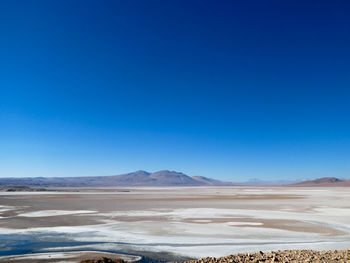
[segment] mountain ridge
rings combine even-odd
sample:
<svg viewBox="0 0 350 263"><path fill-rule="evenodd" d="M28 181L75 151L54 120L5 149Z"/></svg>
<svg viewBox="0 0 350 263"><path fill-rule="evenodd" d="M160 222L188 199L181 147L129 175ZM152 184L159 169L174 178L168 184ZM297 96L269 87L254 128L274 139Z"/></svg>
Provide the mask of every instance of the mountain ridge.
<svg viewBox="0 0 350 263"><path fill-rule="evenodd" d="M287 186L306 187L345 187L350 186L350 180L345 180L334 177L321 177L323 178L318 178L311 180L304 181L293 184L287 185Z"/></svg>
<svg viewBox="0 0 350 263"><path fill-rule="evenodd" d="M192 177L180 172L166 170L162 170L152 173L141 170L125 174L104 176L80 177L36 177L14 178L0 178L0 186L17 186L40 187L112 187L149 186L211 186L236 185L229 182L224 182L214 179L204 177L192 176Z"/></svg>
<svg viewBox="0 0 350 263"><path fill-rule="evenodd" d="M34 177L12 178L0 178L0 187L34 187L38 188L43 187L163 187L172 186L176 187L195 186L236 186L255 187L274 186L297 187L346 187L350 186L350 180L344 180L334 177L326 177L294 183L285 183L288 181L262 181L256 179L241 183L226 182L215 179L202 176L189 176L180 172L165 170L161 170L153 173L142 170L139 170L134 172L117 175L97 176L73 177Z"/></svg>

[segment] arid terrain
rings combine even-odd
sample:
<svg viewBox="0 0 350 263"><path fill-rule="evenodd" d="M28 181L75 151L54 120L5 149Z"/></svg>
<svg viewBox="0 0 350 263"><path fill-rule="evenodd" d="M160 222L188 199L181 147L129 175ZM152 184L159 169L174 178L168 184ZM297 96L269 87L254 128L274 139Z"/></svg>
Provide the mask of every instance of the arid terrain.
<svg viewBox="0 0 350 263"><path fill-rule="evenodd" d="M237 254L224 257L217 258L213 257L209 257L197 260L192 260L184 263L236 263L259 262L272 263L278 262L285 263L283 262L296 263L304 263L308 262L323 263L350 262L350 250L340 250L324 251L302 250L286 250L284 251L276 251L264 253L260 251L256 253Z"/></svg>
<svg viewBox="0 0 350 263"><path fill-rule="evenodd" d="M77 251L99 251L142 256L148 260L164 260L183 261L197 258L218 257L239 253L293 249L313 249L317 250L346 249L350 248L350 193L348 188L334 187L329 188L277 187L194 187L170 188L85 188L54 191L18 192L0 192L0 256L21 255L31 253L50 253L50 257L66 252ZM0 262L7 262L5 258L0 258Z"/></svg>

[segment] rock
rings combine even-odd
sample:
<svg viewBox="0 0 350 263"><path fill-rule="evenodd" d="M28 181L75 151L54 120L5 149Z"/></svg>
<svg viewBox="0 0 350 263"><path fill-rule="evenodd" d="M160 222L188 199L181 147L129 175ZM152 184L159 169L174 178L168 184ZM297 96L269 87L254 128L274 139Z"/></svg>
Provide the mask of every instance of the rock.
<svg viewBox="0 0 350 263"><path fill-rule="evenodd" d="M193 260L184 262L183 263L228 263L250 263L248 262L267 263L277 262L286 263L288 262L293 263L304 263L308 262L313 263L313 262L324 263L332 263L339 262L350 263L350 250L319 251L309 250L286 250L282 251L263 253L261 250L257 253L237 254L224 257L216 258L214 257L197 260Z"/></svg>

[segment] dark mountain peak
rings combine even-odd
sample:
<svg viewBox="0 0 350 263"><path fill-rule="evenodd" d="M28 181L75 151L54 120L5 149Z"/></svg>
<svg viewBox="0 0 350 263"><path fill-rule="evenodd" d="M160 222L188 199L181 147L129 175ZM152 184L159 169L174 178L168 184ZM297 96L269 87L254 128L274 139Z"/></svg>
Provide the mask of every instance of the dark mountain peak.
<svg viewBox="0 0 350 263"><path fill-rule="evenodd" d="M170 185L182 185L186 186L187 185L189 186L202 185L201 183L195 180L189 176L179 172L166 170L160 170L162 171L155 172L150 175L150 179L151 178L155 180L160 184L163 185L167 184Z"/></svg>
<svg viewBox="0 0 350 263"><path fill-rule="evenodd" d="M314 183L332 183L340 182L344 181L335 177L324 177L322 178L321 178L313 180Z"/></svg>
<svg viewBox="0 0 350 263"><path fill-rule="evenodd" d="M338 178L334 177L322 177L324 178L319 178L312 180L305 181L298 183L290 185L292 186L341 186L349 183L347 182L349 181L342 180Z"/></svg>
<svg viewBox="0 0 350 263"><path fill-rule="evenodd" d="M188 176L180 172L165 170L161 170L153 173L151 173L151 176Z"/></svg>
<svg viewBox="0 0 350 263"><path fill-rule="evenodd" d="M139 170L131 173L128 174L142 175L148 175L152 174L148 172L143 170Z"/></svg>

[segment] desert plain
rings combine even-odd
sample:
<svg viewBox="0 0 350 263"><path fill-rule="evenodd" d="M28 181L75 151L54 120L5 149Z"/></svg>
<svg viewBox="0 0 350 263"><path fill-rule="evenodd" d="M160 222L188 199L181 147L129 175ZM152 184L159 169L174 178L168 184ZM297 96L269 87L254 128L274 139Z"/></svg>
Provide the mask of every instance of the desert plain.
<svg viewBox="0 0 350 263"><path fill-rule="evenodd" d="M0 257L0 262L8 262L9 256L25 255L26 259L35 257L38 262L47 255L51 258L56 258L56 262L79 262L74 259L59 261L58 257L71 257L72 253L95 253L99 252L125 254L136 261L140 255L147 261L178 261L212 256L217 257L238 253L292 249L308 249L321 250L350 248L350 190L345 187L213 187L165 187L161 188L105 188L53 189L37 192L0 192Z"/></svg>

